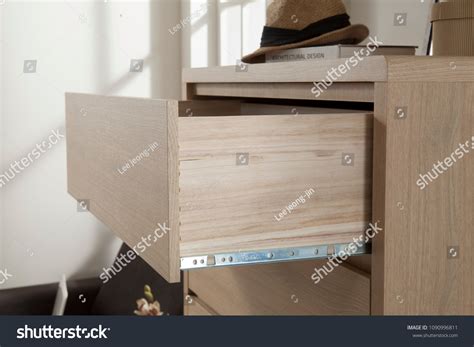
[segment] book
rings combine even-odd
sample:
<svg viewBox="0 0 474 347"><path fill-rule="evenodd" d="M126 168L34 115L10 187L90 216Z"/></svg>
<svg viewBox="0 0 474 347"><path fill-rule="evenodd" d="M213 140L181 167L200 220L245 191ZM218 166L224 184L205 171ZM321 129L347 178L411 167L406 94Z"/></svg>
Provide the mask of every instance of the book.
<svg viewBox="0 0 474 347"><path fill-rule="evenodd" d="M345 58L349 58L358 54L363 57L379 55L415 55L417 46L383 46L375 47L374 51L370 52L366 45L335 45L331 46L306 47L275 52L266 54L266 63L273 63L295 61L322 60Z"/></svg>

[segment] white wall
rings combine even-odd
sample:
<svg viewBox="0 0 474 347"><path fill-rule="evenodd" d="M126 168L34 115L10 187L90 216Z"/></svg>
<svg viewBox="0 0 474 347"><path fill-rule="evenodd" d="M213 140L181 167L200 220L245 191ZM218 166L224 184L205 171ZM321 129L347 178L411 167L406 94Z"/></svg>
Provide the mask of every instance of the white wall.
<svg viewBox="0 0 474 347"><path fill-rule="evenodd" d="M3 142L1 139L4 133L3 130L3 22L3 6L0 5L0 165L3 161ZM3 252L4 247L3 234L4 227L3 226L3 195L0 191L0 269L4 264Z"/></svg>
<svg viewBox="0 0 474 347"><path fill-rule="evenodd" d="M1 46L2 68L2 130L0 142L3 147L1 173L14 161L24 156L38 143L44 140L51 130L64 128L64 95L66 91L145 97L178 98L180 94L181 43L180 34L170 35L166 28L174 26L180 19L180 7L177 1L148 1L120 2L110 1L58 1L54 2L32 1L7 1L2 7L3 42ZM4 204L1 209L0 250L0 267L6 267L13 276L1 289L57 281L64 272L69 278L82 278L97 275L103 267L110 264L121 243L118 239L90 214L76 212L76 202L67 194L65 144L64 139L0 190ZM23 74L23 60L37 59L37 73ZM145 59L143 73L129 72L131 59Z"/></svg>
<svg viewBox="0 0 474 347"><path fill-rule="evenodd" d="M266 0L182 0L182 19L192 18L191 24L186 26L183 30L182 54L184 67L201 67L221 65L235 65L242 56L253 51L259 47L261 35L265 20Z"/></svg>
<svg viewBox="0 0 474 347"><path fill-rule="evenodd" d="M426 55L420 51L425 37L426 28L429 22L431 0L422 1L406 0L350 0L350 13L352 23L362 23L368 26L372 35L383 41L385 45L404 45L419 46L418 54ZM407 13L407 26L394 26L394 15L397 13Z"/></svg>

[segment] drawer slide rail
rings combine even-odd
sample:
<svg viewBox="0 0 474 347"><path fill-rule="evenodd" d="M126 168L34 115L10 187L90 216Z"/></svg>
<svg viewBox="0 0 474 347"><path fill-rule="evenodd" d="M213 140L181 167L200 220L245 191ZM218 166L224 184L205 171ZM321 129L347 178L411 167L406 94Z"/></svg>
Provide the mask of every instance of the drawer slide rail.
<svg viewBox="0 0 474 347"><path fill-rule="evenodd" d="M278 249L255 251L249 251L233 253L226 253L211 255L184 257L181 258L181 270L187 270L207 268L229 266L259 264L263 264L301 260L316 259L327 259L333 257L342 256L346 255L351 256L370 254L371 250L371 244L367 244L360 246L356 245L357 249L352 246L352 250L349 248L350 244L338 244L336 245L322 245L310 247L302 247L282 249Z"/></svg>

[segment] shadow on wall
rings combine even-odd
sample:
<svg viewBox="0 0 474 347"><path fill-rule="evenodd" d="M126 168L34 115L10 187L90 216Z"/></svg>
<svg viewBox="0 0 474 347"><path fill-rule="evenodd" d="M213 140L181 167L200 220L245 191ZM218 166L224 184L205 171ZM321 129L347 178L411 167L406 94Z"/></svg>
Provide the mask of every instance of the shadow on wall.
<svg viewBox="0 0 474 347"><path fill-rule="evenodd" d="M181 44L182 32L173 35L167 30L173 27L181 21L181 1L150 1L150 55L146 58L151 70L151 79L150 83L151 89L151 97L165 99L180 99L181 95L181 71L182 67L181 50Z"/></svg>
<svg viewBox="0 0 474 347"><path fill-rule="evenodd" d="M170 99L180 99L181 73L181 35L172 36L167 29L180 21L180 7L179 2L163 1L150 1L150 52L143 60L143 66L150 68L150 94L151 98ZM104 95L115 95L139 75L134 73L128 73L111 83L104 82L111 80L107 64L96 64L97 87L98 93ZM73 279L78 278L90 268L94 268L97 263L106 264L109 259L105 254L99 254L84 260L82 264L72 276ZM108 14L103 3L97 3L95 7L98 15L96 16L97 26L100 30L98 37L106 37L111 33L107 33L108 24ZM95 40L95 61L109 62L110 54L106 45L100 40ZM106 248L110 242L110 235L100 232L101 227L97 227L98 237L94 246L98 249Z"/></svg>
<svg viewBox="0 0 474 347"><path fill-rule="evenodd" d="M180 22L180 5L178 1L153 1L132 3L87 1L79 3L52 3L36 4L6 2L2 24L10 30L3 32L5 40L15 42L8 51L4 50L6 42L1 41L2 59L13 67L7 74L2 74L2 84L11 83L8 93L9 103L2 103L2 123L13 139L2 153L2 171L26 152L48 137L49 133L42 134L49 124L64 133L65 126L63 108L65 89L107 95L116 95L124 92L157 98L179 98L181 86L181 35L171 35L167 29ZM117 239L93 217L86 214L77 214L75 201L67 194L66 183L65 139L38 160L0 191L1 199L8 203L2 206L0 238L0 265L14 272L14 278L3 288L55 281L63 271L74 278L85 278L113 261ZM140 74L124 71L123 62L135 58L143 58L147 74ZM38 58L38 73L25 75L18 71L24 58ZM118 19L122 9L134 15L146 16L136 31L130 30L131 21ZM28 35L15 35L22 31L39 37L35 45L30 45ZM117 42L130 46L133 53L118 51ZM23 25L14 22L23 15L31 22ZM32 129L39 130L29 137L25 134ZM26 129L25 133L16 135L18 129ZM63 28L69 32L59 33L57 28ZM137 52L144 57L129 57ZM126 36L137 32L143 36ZM68 68L78 62L76 70ZM61 111L52 113L53 108ZM124 27L129 31L120 32ZM8 116L4 112L8 106Z"/></svg>
<svg viewBox="0 0 474 347"><path fill-rule="evenodd" d="M151 98L170 99L180 99L181 88L181 35L171 35L167 29L180 21L180 2L162 1L150 1L150 51L148 56L142 58L144 67L150 67L150 94ZM115 95L139 75L134 73L128 73L111 83L103 82L112 80L106 64L101 65L97 64L96 74L99 94L108 95ZM101 30L98 37L107 37L109 28L106 8L103 3L96 4L97 18L97 25ZM72 278L80 278L82 273L86 272L98 262L106 264L109 257L99 254L84 260ZM96 40L95 57L96 61L107 62L110 57L110 53L103 42ZM110 241L110 236L99 231L99 226L97 231L99 235L95 245L97 249L106 248Z"/></svg>
<svg viewBox="0 0 474 347"><path fill-rule="evenodd" d="M149 67L151 74L150 81L150 94L151 98L172 99L179 99L181 94L181 33L171 35L167 28L172 28L181 21L181 6L179 1L149 1L150 12L150 52L146 57L142 57L144 67ZM96 64L95 78L97 82L97 92L102 95L115 95L134 79L139 77L139 74L127 73L113 82L106 82L111 80L108 64ZM111 34L106 29L110 27L107 8L103 3L95 3L96 25L99 29L98 37L105 38ZM95 40L94 59L99 62L108 62L111 57L106 43L101 40Z"/></svg>

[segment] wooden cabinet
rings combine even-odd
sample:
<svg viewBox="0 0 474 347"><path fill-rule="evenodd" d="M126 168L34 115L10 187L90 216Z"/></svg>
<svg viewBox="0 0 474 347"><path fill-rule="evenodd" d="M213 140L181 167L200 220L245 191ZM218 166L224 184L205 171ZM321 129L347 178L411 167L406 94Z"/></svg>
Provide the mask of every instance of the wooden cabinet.
<svg viewBox="0 0 474 347"><path fill-rule="evenodd" d="M68 190L77 200L85 200L91 211L171 283L180 280L180 269L189 277L186 295L193 296L201 304L190 309L189 313L245 314L368 314L370 297L370 315L474 315L474 237L473 144L474 138L474 60L469 57L377 57L366 58L350 71L343 75L316 98L313 83L325 81L329 70L345 64L345 59L333 60L250 65L244 72L232 66L183 70L183 97L186 101L143 99L72 94L66 96L67 121ZM353 257L318 285L311 283L308 271L315 263L346 249L366 228L369 222L377 223L381 230L369 243L355 249L357 254L369 254L362 258ZM445 161L449 167L421 189L419 181L436 165ZM289 280L296 282L306 306L285 306L291 298ZM448 160L462 143L467 153L454 163ZM268 283L274 283L275 291L268 294ZM224 302L226 293L236 300Z"/></svg>

